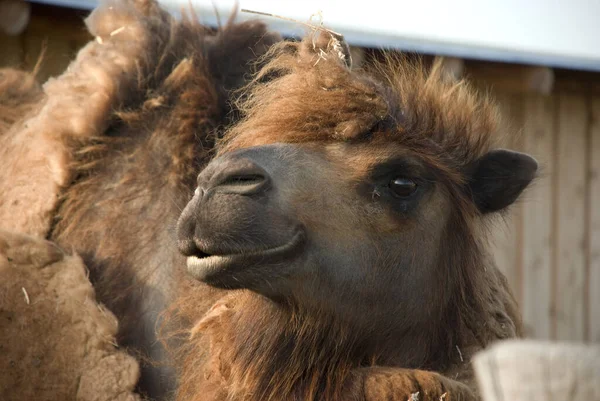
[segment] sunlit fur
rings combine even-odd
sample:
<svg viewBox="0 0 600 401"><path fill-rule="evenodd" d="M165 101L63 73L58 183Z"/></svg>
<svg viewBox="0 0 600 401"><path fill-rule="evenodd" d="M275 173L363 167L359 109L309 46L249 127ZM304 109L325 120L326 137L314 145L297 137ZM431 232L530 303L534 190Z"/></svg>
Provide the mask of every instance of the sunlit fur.
<svg viewBox="0 0 600 401"><path fill-rule="evenodd" d="M74 158L68 167L73 174L71 181L63 188L50 237L64 248L74 250L82 256L88 268L99 299L119 318L119 343L142 360L142 374L139 391L152 398L164 398L175 385L167 355L156 336L158 317L178 291L177 279L186 264L177 251L174 228L178 216L194 189L196 174L210 156L217 133L236 116L228 101L230 92L241 86L252 71L253 61L280 37L267 32L264 24L253 20L237 24L231 20L215 31L202 25L194 18L175 19L151 0L132 1L104 2L87 21L93 32L107 32L102 43L93 42L99 50L116 48L111 42L124 37L122 46L134 47L127 58L127 52L120 53L119 65L137 67L115 71L93 71L107 80L101 81L109 89L122 94L109 105L110 114L71 147ZM87 71L79 80L85 89L86 80L97 76ZM126 26L114 36L109 33ZM98 110L85 110L86 116ZM81 62L85 63L84 55L80 53Z"/></svg>

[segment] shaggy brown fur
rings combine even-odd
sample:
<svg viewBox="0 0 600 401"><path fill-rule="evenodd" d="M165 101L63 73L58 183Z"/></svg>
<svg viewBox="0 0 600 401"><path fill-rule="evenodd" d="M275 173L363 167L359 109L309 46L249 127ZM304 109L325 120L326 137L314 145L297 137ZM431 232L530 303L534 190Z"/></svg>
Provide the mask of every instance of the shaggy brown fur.
<svg viewBox="0 0 600 401"><path fill-rule="evenodd" d="M96 302L93 288L87 278L87 270L78 256L68 256L52 243L24 235L0 230L0 351L0 399L5 401L34 400L129 401L141 399L133 391L139 376L139 366L133 358L114 346L117 329L117 322L114 315Z"/></svg>
<svg viewBox="0 0 600 401"><path fill-rule="evenodd" d="M351 71L340 59L333 39L323 36L309 37L300 43L282 42L271 49L268 63L245 90L240 105L245 117L227 133L218 152L224 155L236 149L279 142L294 143L309 146L347 143L356 149L347 155L346 174L359 179L372 164L382 157L381 149L406 149L425 163L445 190L452 208L440 248L440 277L427 288L415 288L412 297L421 300L431 314L426 327L418 326L406 338L382 338L378 333L360 329L360 322L372 316L356 315L347 322L323 312L281 305L249 291L233 291L203 317L203 308L194 308L207 302L203 287L193 287L183 295L175 313L184 320L197 323L190 331L190 341L181 348L182 368L178 400L405 400L418 391L422 399L473 399L476 393L469 360L474 353L496 340L520 335L521 327L516 305L505 280L486 250L489 218L477 210L467 184L474 162L499 144L496 109L489 99L478 96L465 82L451 83L444 80L438 65L426 73L420 65L392 58L368 72ZM421 320L421 310L404 310L406 322ZM332 221L337 211L330 210Z"/></svg>
<svg viewBox="0 0 600 401"><path fill-rule="evenodd" d="M229 93L245 83L246 75L251 72L250 61L264 53L270 44L280 39L277 35L267 34L263 24L251 21L240 24L229 22L217 32L210 31L196 22L185 19L179 22L169 18L151 1L137 1L135 7L151 9L137 20L145 29L139 35L153 39L139 44L139 59L130 59L142 67L119 74L131 90L121 103L113 102L114 111L112 118L97 122L91 133L97 134L79 149L71 166L77 174L73 184L64 191L51 238L66 248L73 248L83 256L100 300L115 312L121 323L118 339L119 344L128 347L144 360L140 389L150 397L165 398L174 384L161 344L157 342L155 330L158 317L176 291L176 278L185 260L176 252L174 230L177 218L192 192L197 172L206 161L213 146L216 132L234 116L227 102ZM106 7L94 12L88 21L91 28L110 23L112 28L131 25L123 8L125 3L114 3L110 13ZM113 38L104 37L104 45Z"/></svg>
<svg viewBox="0 0 600 401"><path fill-rule="evenodd" d="M314 52L312 37L300 43L286 42L272 47L270 62L255 76L239 106L246 118L234 127L223 140L220 153L244 147L276 141L293 143L318 141L325 142L358 140L372 132L384 132L394 125L399 131L390 139L408 145L423 154L458 183L460 179L456 173L490 149L501 145L504 135L497 135L498 114L492 99L477 96L466 81L454 82L444 79L441 64L434 65L429 72L418 62L404 60L398 56L389 55L384 62L377 63L364 73L352 71L339 62L330 44L321 39L318 48L329 49L323 54Z"/></svg>
<svg viewBox="0 0 600 401"><path fill-rule="evenodd" d="M100 7L89 18L87 22L93 35L104 39L90 43L82 49L67 71L59 77L44 84L45 95L33 116L15 124L0 139L0 159L4 165L0 172L0 228L23 231L42 237L48 234L61 188L70 182L73 172L69 165L73 157L73 152L79 145L104 132L114 105L119 104L141 90L147 89L144 83L150 63L155 64L155 59L148 59L147 48L157 48L157 42L166 41L166 37L155 34L156 26L163 25L168 18L166 13L160 12L153 2L137 1L108 3ZM111 32L124 26L119 34L111 36Z"/></svg>

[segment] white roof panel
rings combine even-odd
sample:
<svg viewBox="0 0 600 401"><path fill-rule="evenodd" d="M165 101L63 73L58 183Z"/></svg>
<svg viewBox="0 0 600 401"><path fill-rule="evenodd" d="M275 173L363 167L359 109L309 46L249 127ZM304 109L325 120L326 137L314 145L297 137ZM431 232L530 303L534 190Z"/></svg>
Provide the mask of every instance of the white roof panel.
<svg viewBox="0 0 600 401"><path fill-rule="evenodd" d="M533 64L600 71L600 0L402 0L391 1L373 0L352 3L340 0L238 0L238 8L270 13L305 22L314 14L321 12L323 24L344 35L350 44L374 47L384 47L428 53L470 58ZM236 6L234 0L160 0L164 7L175 13L188 8L191 3L202 20L208 24L216 24L215 8L219 13L222 19L226 19ZM265 19L271 27L287 35L302 35L305 30L302 26L275 18L259 17ZM34 0L38 2L57 4L82 8L92 8L98 0ZM240 19L257 18L255 14L240 13Z"/></svg>

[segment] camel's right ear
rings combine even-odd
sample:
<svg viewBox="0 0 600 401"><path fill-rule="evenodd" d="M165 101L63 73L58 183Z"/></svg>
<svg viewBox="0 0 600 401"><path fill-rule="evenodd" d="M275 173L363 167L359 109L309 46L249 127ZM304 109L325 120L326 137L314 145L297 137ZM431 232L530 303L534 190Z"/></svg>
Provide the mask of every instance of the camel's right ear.
<svg viewBox="0 0 600 401"><path fill-rule="evenodd" d="M502 149L498 149L489 152L476 162L471 174L469 185L474 201L481 213L487 213L499 211L511 205L531 182L535 178L538 167L537 161L529 155L519 152Z"/></svg>

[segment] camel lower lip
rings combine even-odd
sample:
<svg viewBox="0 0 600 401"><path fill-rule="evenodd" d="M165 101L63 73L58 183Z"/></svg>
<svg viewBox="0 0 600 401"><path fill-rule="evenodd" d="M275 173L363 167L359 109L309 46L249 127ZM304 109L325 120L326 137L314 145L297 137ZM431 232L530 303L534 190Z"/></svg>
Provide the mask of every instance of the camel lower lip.
<svg viewBox="0 0 600 401"><path fill-rule="evenodd" d="M195 278L201 281L208 281L216 275L225 274L235 269L236 270L260 264L276 263L284 259L292 253L301 245L304 240L304 234L303 230L298 230L291 240L282 245L264 250L226 255L212 255L200 258L195 256L189 256L186 261L188 272Z"/></svg>

